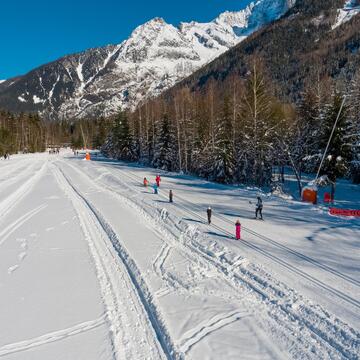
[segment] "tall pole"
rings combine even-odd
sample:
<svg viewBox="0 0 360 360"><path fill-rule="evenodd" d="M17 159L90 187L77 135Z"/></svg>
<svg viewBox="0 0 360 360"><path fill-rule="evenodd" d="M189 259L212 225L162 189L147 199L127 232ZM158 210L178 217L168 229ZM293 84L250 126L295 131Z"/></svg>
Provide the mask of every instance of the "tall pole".
<svg viewBox="0 0 360 360"><path fill-rule="evenodd" d="M344 106L345 104L346 99L347 95L344 95L344 97L339 111L335 122L330 136L324 153L322 159L321 163L319 167L315 181L318 179L323 163L327 153L329 147L333 136L338 122Z"/></svg>

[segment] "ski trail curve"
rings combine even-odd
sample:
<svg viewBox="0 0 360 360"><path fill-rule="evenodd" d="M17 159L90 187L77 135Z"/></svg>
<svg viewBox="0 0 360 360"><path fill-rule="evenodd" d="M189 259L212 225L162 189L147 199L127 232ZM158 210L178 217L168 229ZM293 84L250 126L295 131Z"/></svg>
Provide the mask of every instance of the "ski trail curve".
<svg viewBox="0 0 360 360"><path fill-rule="evenodd" d="M228 325L245 317L250 315L249 313L236 311L229 314L221 314L217 315L209 320L204 324L202 324L192 329L184 334L183 340L179 341L181 342L180 350L185 354L188 353L191 348L199 342L205 337L214 332L221 329Z"/></svg>
<svg viewBox="0 0 360 360"><path fill-rule="evenodd" d="M233 269L233 264L229 264L222 258L210 253L191 235L182 243L206 261L216 267L231 282L236 282L235 286L242 283L249 290L253 292L263 304L267 304L270 314L275 309L284 329L288 329L288 335L295 334L299 331L303 333L305 341L316 338L321 346L322 355L333 356L344 358L356 359L360 354L358 345L359 333L355 330L333 317L321 308L305 301L298 297L295 292L276 281L266 274L258 274L247 267L237 266ZM151 218L151 213L146 208L146 203L137 204L134 196L130 196L125 192L103 184L110 192L115 193L133 203L134 207L142 208ZM173 219L169 225L175 227L186 237L187 230L180 226L179 220ZM184 212L202 220L201 216L186 206L177 204ZM141 192L130 187L128 183L117 178L122 185L121 189L127 188L140 194ZM214 227L228 236L233 234L220 227ZM131 178L128 173L118 170L124 176ZM171 233L173 232L164 221L164 225ZM297 346L300 339L296 336ZM262 275L267 276L262 279Z"/></svg>
<svg viewBox="0 0 360 360"><path fill-rule="evenodd" d="M33 217L46 208L47 206L46 204L42 204L36 208L31 210L6 227L5 229L0 232L0 245L2 245L7 239L10 235Z"/></svg>
<svg viewBox="0 0 360 360"><path fill-rule="evenodd" d="M156 316L154 308L149 302L149 296L145 293L143 280L139 278L139 274L135 274L135 264L123 248L116 234L93 206L89 202L72 184L60 168L54 165L52 171L61 188L71 201L79 219L81 227L89 246L95 264L104 302L107 312L107 319L110 327L115 356L116 359L144 358L155 359L175 359L174 351L169 347L169 338L165 333Z"/></svg>
<svg viewBox="0 0 360 360"><path fill-rule="evenodd" d="M18 202L28 194L36 183L43 175L47 167L48 163L47 160L37 172L21 185L17 190L12 193L6 198L0 202L0 220L8 214L18 203Z"/></svg>
<svg viewBox="0 0 360 360"><path fill-rule="evenodd" d="M332 284L329 285L304 271L294 266L287 261L245 240L242 241L236 245L240 248L245 246L264 256L297 275L301 276L304 280L308 281L330 293L330 294L339 298L355 307L360 308L360 301L333 287ZM355 286L359 286L360 282L316 260L297 251L293 250L286 246L282 246L283 249L304 260L311 263L319 268L348 282ZM197 205L181 196L177 195L177 198L183 202L183 204L178 203L177 207L182 209L186 213L191 215L204 222L207 220L201 215L200 215L191 208L197 208ZM243 230L257 237L264 241L270 242L275 246L279 247L277 242L254 231L248 228L243 226ZM233 234L222 227L214 224L211 225L229 238L233 238ZM125 173L120 170L118 170L122 175L136 181L141 181L138 176L129 171ZM233 223L228 219L220 214L215 214L213 218L217 218L226 223L233 225ZM159 194L159 197L166 198L163 194Z"/></svg>
<svg viewBox="0 0 360 360"><path fill-rule="evenodd" d="M105 322L104 316L94 320L81 323L66 329L61 330L48 333L38 337L10 344L0 347L0 357L1 357L15 353L26 351L31 349L37 347L62 340L91 330L96 328L104 324Z"/></svg>

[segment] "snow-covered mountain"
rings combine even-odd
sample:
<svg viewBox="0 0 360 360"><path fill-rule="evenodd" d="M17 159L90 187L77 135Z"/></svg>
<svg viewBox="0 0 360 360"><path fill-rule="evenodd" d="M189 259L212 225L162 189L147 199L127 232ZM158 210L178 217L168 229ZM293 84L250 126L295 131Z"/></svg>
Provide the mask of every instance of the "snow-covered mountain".
<svg viewBox="0 0 360 360"><path fill-rule="evenodd" d="M358 0L346 0L343 8L339 9L338 8L336 20L333 26L332 25L332 29L334 29L349 21L355 16L360 13L360 1Z"/></svg>
<svg viewBox="0 0 360 360"><path fill-rule="evenodd" d="M177 27L167 23L162 18L155 18L136 28L128 39L119 44L91 49L77 54L66 56L58 60L40 67L23 76L8 80L0 83L0 107L15 111L37 111L42 115L55 119L113 114L120 107L133 108L144 99L158 95L163 91L201 67L241 41L253 32L284 14L294 4L296 0L257 0L238 12L225 12L209 23L200 23L196 22L182 23Z"/></svg>

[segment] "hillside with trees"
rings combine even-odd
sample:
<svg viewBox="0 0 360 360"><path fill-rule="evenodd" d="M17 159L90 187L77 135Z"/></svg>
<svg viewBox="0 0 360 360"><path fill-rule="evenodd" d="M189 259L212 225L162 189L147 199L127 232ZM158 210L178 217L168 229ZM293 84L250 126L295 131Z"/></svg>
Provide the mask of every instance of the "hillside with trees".
<svg viewBox="0 0 360 360"><path fill-rule="evenodd" d="M274 169L279 168L277 178L281 179L284 165L292 166L301 190L301 173L317 171L344 98L346 99L321 172L334 180L339 177L349 177L359 183L360 105L360 15L356 16L342 26L332 29L339 8L344 5L344 0L320 1L300 0L283 18L256 33L158 98L145 103L132 113L120 112L113 131L103 148L108 155L120 159L140 161L162 169L196 174L221 183L239 182L261 186L268 185L274 181Z"/></svg>
<svg viewBox="0 0 360 360"><path fill-rule="evenodd" d="M0 158L6 154L42 152L49 148L65 146L70 146L75 149L80 149L85 147L98 148L104 143L113 120L104 118L94 119L70 120L57 122L53 122L42 119L37 114L27 113L14 114L7 111L0 111Z"/></svg>
<svg viewBox="0 0 360 360"><path fill-rule="evenodd" d="M300 184L301 172L313 172L317 170L342 102L344 94L333 84L326 82L316 83L301 93L301 98L297 105L282 102L277 98L262 64L254 61L252 69L245 79L237 77L227 78L220 86L214 82L210 82L202 91L191 91L187 88L178 90L173 98L160 98L147 103L135 112L128 114L120 112L115 123L111 136L103 148L106 154L119 159L140 161L161 169L196 174L221 183L241 182L261 186L270 184L274 178L273 173L274 167L292 166ZM351 82L351 91L340 114L340 118L322 171L334 179L346 176L358 179L360 128L359 115L360 75Z"/></svg>
<svg viewBox="0 0 360 360"><path fill-rule="evenodd" d="M180 83L168 92L166 96L173 96L173 91L186 87L192 90L201 89L211 81L222 82L226 79L233 76L245 77L250 68L253 57L261 59L268 75L275 87L276 95L284 101L289 102L298 102L305 88L315 82L325 82L331 79L347 86L360 66L360 14L353 17L347 22L335 27L338 10L344 6L345 0L298 0L293 8L279 20L253 34L244 41L227 52Z"/></svg>

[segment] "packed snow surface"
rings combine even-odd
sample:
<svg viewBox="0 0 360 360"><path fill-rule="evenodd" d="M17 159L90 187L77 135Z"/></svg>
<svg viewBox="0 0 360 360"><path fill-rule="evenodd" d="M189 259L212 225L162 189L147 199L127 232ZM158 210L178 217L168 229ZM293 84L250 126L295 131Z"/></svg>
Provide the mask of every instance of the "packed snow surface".
<svg viewBox="0 0 360 360"><path fill-rule="evenodd" d="M109 160L94 154L91 161L83 161L83 155L76 157L64 150L60 155L18 155L0 163L0 358L7 360L95 359L359 359L360 314L359 245L359 219L331 217L324 205L315 206L301 203L291 198L267 194L252 188L224 186L189 176L160 172L162 179L158 195L142 185L144 176L153 184L157 172L153 169ZM337 206L357 208L360 202L360 187L341 181L337 187ZM254 203L259 193L264 201L264 221L254 220ZM239 218L242 225L242 241L234 240L235 222ZM212 225L206 223L206 210L209 205L213 209ZM174 193L174 203L168 203L168 192L171 188ZM293 178L288 176L288 186L296 188Z"/></svg>

